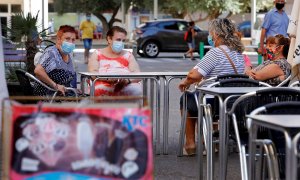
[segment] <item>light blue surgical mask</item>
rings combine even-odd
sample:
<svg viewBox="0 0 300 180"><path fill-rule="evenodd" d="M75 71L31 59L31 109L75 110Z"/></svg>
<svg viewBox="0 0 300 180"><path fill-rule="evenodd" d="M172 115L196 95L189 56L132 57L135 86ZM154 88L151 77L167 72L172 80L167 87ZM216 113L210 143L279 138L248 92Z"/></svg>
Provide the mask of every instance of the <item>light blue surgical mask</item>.
<svg viewBox="0 0 300 180"><path fill-rule="evenodd" d="M113 41L112 48L112 50L116 53L120 53L124 48L124 43L121 41Z"/></svg>
<svg viewBox="0 0 300 180"><path fill-rule="evenodd" d="M92 17L88 16L86 17L87 21L90 21L92 19L90 18Z"/></svg>
<svg viewBox="0 0 300 180"><path fill-rule="evenodd" d="M70 54L75 48L75 44L74 43L66 42L68 41L63 41L61 48L64 54Z"/></svg>
<svg viewBox="0 0 300 180"><path fill-rule="evenodd" d="M215 44L213 40L211 35L208 35L207 40L208 38L208 42L210 46L215 47Z"/></svg>

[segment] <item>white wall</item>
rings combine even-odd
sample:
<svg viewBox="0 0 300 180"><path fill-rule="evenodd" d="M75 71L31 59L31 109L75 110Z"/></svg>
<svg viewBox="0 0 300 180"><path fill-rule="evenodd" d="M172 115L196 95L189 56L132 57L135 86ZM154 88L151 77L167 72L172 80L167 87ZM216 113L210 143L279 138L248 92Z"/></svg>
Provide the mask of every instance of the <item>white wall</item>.
<svg viewBox="0 0 300 180"><path fill-rule="evenodd" d="M23 10L25 14L25 15L29 12L35 16L39 11L38 18L38 24L37 22L38 31L40 31L45 28L48 28L48 0L23 0Z"/></svg>
<svg viewBox="0 0 300 180"><path fill-rule="evenodd" d="M1 123L2 113L2 106L1 108L2 103L2 99L8 97L8 92L6 82L5 76L4 63L3 50L2 37L0 37L0 103L1 101L0 106L0 115L1 113L0 120L0 124L3 124ZM0 35L1 33L1 23L0 25Z"/></svg>

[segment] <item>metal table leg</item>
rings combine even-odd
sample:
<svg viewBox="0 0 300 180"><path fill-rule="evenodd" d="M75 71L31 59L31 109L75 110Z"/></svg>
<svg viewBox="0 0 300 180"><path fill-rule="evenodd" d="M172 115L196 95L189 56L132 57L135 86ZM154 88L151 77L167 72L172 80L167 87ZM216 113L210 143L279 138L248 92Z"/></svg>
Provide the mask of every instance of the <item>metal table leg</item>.
<svg viewBox="0 0 300 180"><path fill-rule="evenodd" d="M249 137L249 165L248 169L249 169L248 173L249 178L247 179L251 180L249 179L255 179L255 142L254 142L257 136L257 127L256 125L252 123L250 128Z"/></svg>
<svg viewBox="0 0 300 180"><path fill-rule="evenodd" d="M198 168L198 179L202 180L203 178L203 164L202 166L203 161L203 157L202 153L203 151L203 147L202 136L201 136L203 132L202 131L203 126L202 122L203 118L203 108L201 106L203 103L204 94L200 92L198 98L199 105L198 108L198 138L197 150L198 148L197 154L198 160L197 164Z"/></svg>

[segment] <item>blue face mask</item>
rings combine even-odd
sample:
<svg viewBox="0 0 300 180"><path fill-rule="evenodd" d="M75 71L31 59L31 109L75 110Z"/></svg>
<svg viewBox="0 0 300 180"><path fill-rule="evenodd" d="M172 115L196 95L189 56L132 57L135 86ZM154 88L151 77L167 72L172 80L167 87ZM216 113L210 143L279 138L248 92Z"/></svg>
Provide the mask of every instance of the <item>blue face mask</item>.
<svg viewBox="0 0 300 180"><path fill-rule="evenodd" d="M112 48L112 50L116 53L120 53L124 48L124 43L121 41L113 41Z"/></svg>
<svg viewBox="0 0 300 180"><path fill-rule="evenodd" d="M92 19L90 18L92 17L88 16L86 17L87 21L90 21Z"/></svg>
<svg viewBox="0 0 300 180"><path fill-rule="evenodd" d="M213 40L211 35L208 35L207 40L208 38L208 42L210 46L215 47L215 44Z"/></svg>
<svg viewBox="0 0 300 180"><path fill-rule="evenodd" d="M61 48L64 54L68 54L72 52L73 52L73 51L75 48L75 44L65 41L63 41Z"/></svg>

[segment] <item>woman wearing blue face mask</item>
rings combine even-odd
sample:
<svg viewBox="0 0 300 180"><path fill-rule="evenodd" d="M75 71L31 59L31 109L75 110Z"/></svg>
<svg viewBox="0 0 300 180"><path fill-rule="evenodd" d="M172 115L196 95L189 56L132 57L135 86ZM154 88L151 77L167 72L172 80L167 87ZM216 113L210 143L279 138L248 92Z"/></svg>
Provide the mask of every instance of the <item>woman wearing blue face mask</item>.
<svg viewBox="0 0 300 180"><path fill-rule="evenodd" d="M108 44L108 46L102 49L96 50L92 55L89 60L88 67L88 72L112 73L110 74L118 73L122 73L139 72L140 68L131 52L123 50L124 48L124 43L127 34L126 30L118 26L113 26L107 33L106 39ZM111 80L105 80L97 81L95 87L95 96L106 95L133 95L135 96L142 95L142 89L139 80L119 79L120 80L113 79Z"/></svg>
<svg viewBox="0 0 300 180"><path fill-rule="evenodd" d="M57 33L57 38L56 45L48 48L45 51L41 56L35 69L34 72L38 79L39 79L54 89L58 90L60 92L65 96L65 87L71 87L70 83L75 76L75 71L73 65L71 54L75 48L75 44L74 44L76 36L74 27L66 25L62 25ZM34 92L36 95L45 96L50 95L50 96L54 93L37 83L34 86Z"/></svg>
<svg viewBox="0 0 300 180"><path fill-rule="evenodd" d="M200 61L195 67L190 70L186 78L179 84L179 88L182 92L189 88L190 85L215 76L227 74L243 74L245 65L244 59L242 53L244 49L240 39L234 34L237 30L234 24L228 19L216 19L211 21L209 27L209 31L208 42L212 47ZM186 127L186 139L185 150L188 155L194 154L196 149L195 138L195 125L196 121L193 117L198 115L197 108L194 97L194 94L188 94L188 101L187 107L188 111ZM214 102L209 99L207 99L207 103ZM180 106L182 110L182 97L181 99Z"/></svg>

